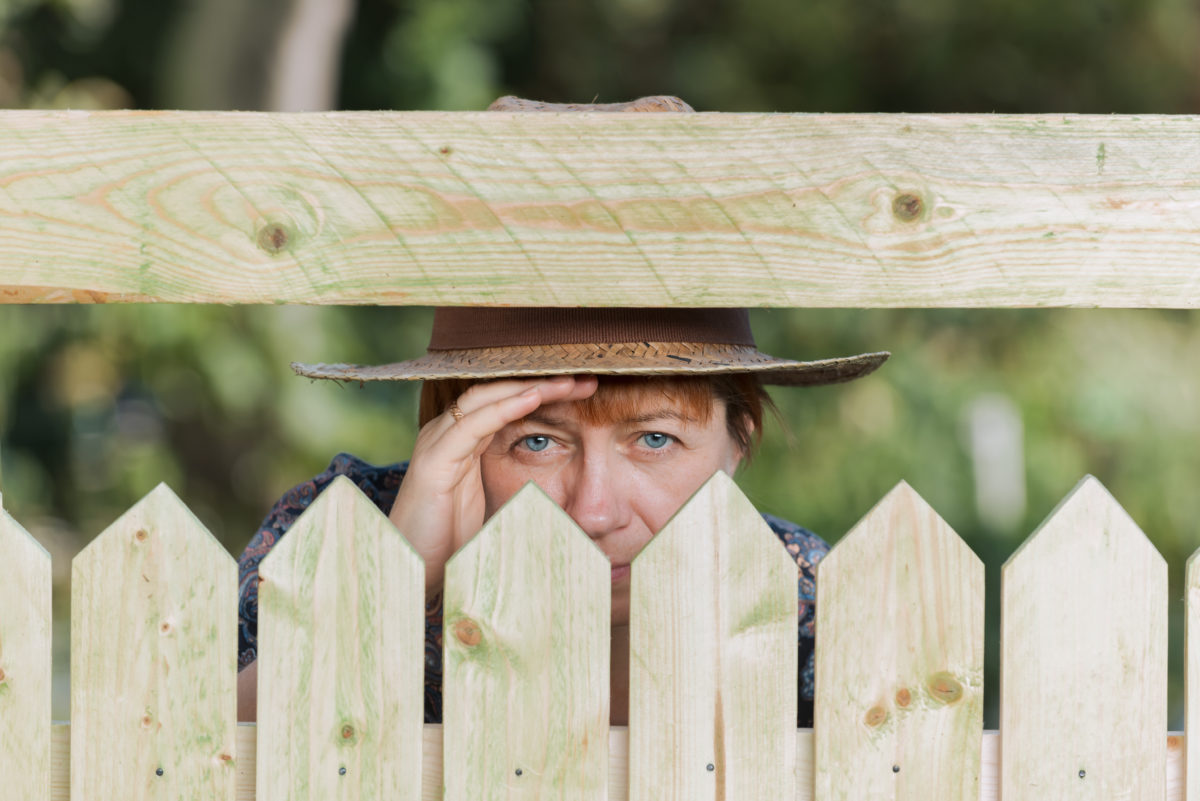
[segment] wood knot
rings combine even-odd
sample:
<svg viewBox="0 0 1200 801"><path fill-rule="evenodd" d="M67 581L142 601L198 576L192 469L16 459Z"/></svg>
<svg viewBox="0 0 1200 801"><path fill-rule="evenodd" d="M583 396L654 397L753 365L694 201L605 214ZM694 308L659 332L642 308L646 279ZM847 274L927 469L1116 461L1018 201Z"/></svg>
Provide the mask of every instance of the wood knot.
<svg viewBox="0 0 1200 801"><path fill-rule="evenodd" d="M947 704L953 704L962 698L964 690L963 686L954 676L947 672L939 672L930 677L927 686L930 695L939 702Z"/></svg>
<svg viewBox="0 0 1200 801"><path fill-rule="evenodd" d="M4 682L7 679L5 671L1 668L0 669L0 682Z"/></svg>
<svg viewBox="0 0 1200 801"><path fill-rule="evenodd" d="M355 733L354 729L352 725L347 724L342 727L341 731L341 735L343 739L351 739L354 737Z"/></svg>
<svg viewBox="0 0 1200 801"><path fill-rule="evenodd" d="M219 760L226 763L232 762L233 758L230 754L224 753L219 754Z"/></svg>
<svg viewBox="0 0 1200 801"><path fill-rule="evenodd" d="M257 245L266 252L273 255L285 249L289 241L289 234L287 230L282 224L273 222L265 225L260 229L257 235Z"/></svg>
<svg viewBox="0 0 1200 801"><path fill-rule="evenodd" d="M160 626L160 633L164 635L168 634L172 631L172 627L170 622L164 622Z"/></svg>
<svg viewBox="0 0 1200 801"><path fill-rule="evenodd" d="M145 540L149 537L148 532L144 529L138 529L134 535L136 540L140 542Z"/></svg>
<svg viewBox="0 0 1200 801"><path fill-rule="evenodd" d="M875 727L880 725L887 719L887 713L885 709L879 706L873 706L866 714L864 721L868 726Z"/></svg>
<svg viewBox="0 0 1200 801"><path fill-rule="evenodd" d="M465 618L456 622L453 629L455 637L465 645L471 647L479 644L482 638L482 634L479 628L474 621Z"/></svg>
<svg viewBox="0 0 1200 801"><path fill-rule="evenodd" d="M1168 750L1177 750L1183 747L1183 741L1181 737L1177 735L1168 736L1167 744Z"/></svg>
<svg viewBox="0 0 1200 801"><path fill-rule="evenodd" d="M896 218L904 222L911 222L921 218L923 211L923 204L921 200L917 195L910 193L904 193L897 196L893 201L893 213Z"/></svg>
<svg viewBox="0 0 1200 801"><path fill-rule="evenodd" d="M444 145L439 148L439 153L444 156L449 156L452 152L451 146Z"/></svg>
<svg viewBox="0 0 1200 801"><path fill-rule="evenodd" d="M911 692L906 688L901 688L896 694L895 699L896 705L901 708L907 707L911 702Z"/></svg>
<svg viewBox="0 0 1200 801"><path fill-rule="evenodd" d="M151 728L153 721L152 716L146 713L141 720L141 724L143 728Z"/></svg>

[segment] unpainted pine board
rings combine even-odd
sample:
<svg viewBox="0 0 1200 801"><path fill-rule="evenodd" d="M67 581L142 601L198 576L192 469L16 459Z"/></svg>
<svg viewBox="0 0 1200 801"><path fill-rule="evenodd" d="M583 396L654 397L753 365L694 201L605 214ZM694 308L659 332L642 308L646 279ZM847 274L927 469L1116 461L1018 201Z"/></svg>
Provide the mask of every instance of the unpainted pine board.
<svg viewBox="0 0 1200 801"><path fill-rule="evenodd" d="M446 801L553 798L601 801L607 798L608 763L611 567L608 559L552 500L531 482L498 511L481 531L447 563L444 596L444 652L443 705Z"/></svg>
<svg viewBox="0 0 1200 801"><path fill-rule="evenodd" d="M1188 734L1186 752L1186 758L1189 769L1186 773L1187 785L1186 801L1200 801L1200 550L1196 550L1187 561L1185 579L1186 618L1185 623L1185 729Z"/></svg>
<svg viewBox="0 0 1200 801"><path fill-rule="evenodd" d="M795 739L798 686L796 564L759 514L726 474L719 471L698 491L634 560L632 568L630 640L630 801L700 801L704 799L787 798L795 797Z"/></svg>
<svg viewBox="0 0 1200 801"><path fill-rule="evenodd" d="M1167 722L1167 569L1164 559L1097 479L1087 476L1006 562L1002 570L1001 677L1002 784L1005 801L1042 801L1046 799L1128 799L1132 801L1161 801L1165 792L1165 733Z"/></svg>
<svg viewBox="0 0 1200 801"><path fill-rule="evenodd" d="M320 494L260 565L259 599L257 801L366 801L370 799L420 799L421 793L424 651L424 565L392 522L348 479L340 476Z"/></svg>
<svg viewBox="0 0 1200 801"><path fill-rule="evenodd" d="M51 765L52 579L50 555L7 512L0 508L0 781L1 795L26 801L47 801L50 797Z"/></svg>
<svg viewBox="0 0 1200 801"><path fill-rule="evenodd" d="M890 799L901 801L976 801L980 792L980 742L982 731L984 633L984 570L982 562L933 509L903 481L887 495L822 559L817 568L817 627L815 720L815 801Z"/></svg>
<svg viewBox="0 0 1200 801"><path fill-rule="evenodd" d="M71 790L73 799L109 798L130 801L185 798L195 801L228 801L234 797L236 764L237 567L235 561L167 487L161 484L89 544L73 561L71 608Z"/></svg>
<svg viewBox="0 0 1200 801"><path fill-rule="evenodd" d="M1200 307L1200 248L1196 247L1194 210L1200 199L1200 119L1190 116L681 114L430 112L261 113L4 111L0 113L0 301L52 303L153 301L227 303L618 305L869 307L1101 306Z"/></svg>
<svg viewBox="0 0 1200 801"><path fill-rule="evenodd" d="M442 801L442 727L438 724L426 724L423 734L423 801ZM628 801L628 728L611 726L609 738L609 801ZM256 730L254 724L239 724L237 734L238 768L236 801L255 801L255 762ZM51 733L53 772L50 801L70 801L68 776L70 725L56 722ZM985 731L982 740L982 777L979 801L1001 801L999 791L1000 737L998 731ZM1166 763L1165 767L1167 790L1165 801L1185 801L1185 738L1178 734L1167 735ZM797 786L796 801L813 801L813 733L811 729L801 729L796 732L796 766Z"/></svg>

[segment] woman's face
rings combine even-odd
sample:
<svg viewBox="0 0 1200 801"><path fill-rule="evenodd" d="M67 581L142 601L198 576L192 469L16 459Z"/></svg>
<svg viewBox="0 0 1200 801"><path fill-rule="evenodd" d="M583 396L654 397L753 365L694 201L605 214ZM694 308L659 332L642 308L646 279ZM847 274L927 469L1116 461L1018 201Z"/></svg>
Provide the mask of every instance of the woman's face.
<svg viewBox="0 0 1200 801"><path fill-rule="evenodd" d="M612 623L626 625L629 615L630 562L681 506L718 469L732 475L743 454L727 431L724 404L713 399L711 412L703 421L660 392L652 389L638 394L632 408L612 421L596 422L583 419L577 403L557 403L544 406L497 432L481 458L481 473L488 519L528 481L535 481L594 541L612 562Z"/></svg>

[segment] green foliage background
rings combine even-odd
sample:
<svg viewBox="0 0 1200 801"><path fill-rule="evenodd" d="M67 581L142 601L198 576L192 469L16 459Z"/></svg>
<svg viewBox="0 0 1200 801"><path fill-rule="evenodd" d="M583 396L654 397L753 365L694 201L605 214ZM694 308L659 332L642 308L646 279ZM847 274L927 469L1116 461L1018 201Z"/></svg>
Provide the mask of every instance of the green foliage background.
<svg viewBox="0 0 1200 801"><path fill-rule="evenodd" d="M1017 0L867 0L861 2L754 0L360 0L342 52L340 107L478 109L505 92L554 101L622 100L649 93L678 93L700 110L1194 113L1200 87L1200 9L1181 0L1070 0L1056 4ZM1172 726L1181 727L1182 578L1184 561L1197 544L1200 410L1200 322L1194 312L1108 311L899 311L800 310L756 312L755 328L765 351L803 358L887 348L896 355L877 376L850 386L775 392L786 430L772 421L763 449L740 482L759 506L803 523L834 542L900 479L912 483L988 564L988 725L995 725L999 573L1003 561L1086 472L1097 475L1169 560L1172 592ZM405 457L414 436L415 399L410 387L343 388L295 379L287 368L289 360L372 362L413 356L424 350L428 309L268 307L0 307L0 483L5 507L51 550L64 589L72 555L158 482L167 481L236 555L280 492L319 471L339 449L382 463ZM182 3L159 0L0 0L0 107L256 108L263 103L266 69L261 52L292 5L287 1ZM967 419L980 398L1003 399L1020 415L1024 502L1003 520L980 512ZM61 591L57 643L65 645L66 597Z"/></svg>

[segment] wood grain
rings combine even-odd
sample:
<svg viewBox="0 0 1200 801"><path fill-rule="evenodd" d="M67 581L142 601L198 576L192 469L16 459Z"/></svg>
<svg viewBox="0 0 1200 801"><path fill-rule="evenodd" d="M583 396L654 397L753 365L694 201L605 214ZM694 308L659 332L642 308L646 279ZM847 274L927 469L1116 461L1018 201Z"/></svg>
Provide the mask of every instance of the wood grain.
<svg viewBox="0 0 1200 801"><path fill-rule="evenodd" d="M796 565L759 514L726 474L719 471L701 488L634 560L632 570L630 638L630 801L703 801L707 799L787 798L795 796L795 727L797 703Z"/></svg>
<svg viewBox="0 0 1200 801"><path fill-rule="evenodd" d="M984 567L974 553L910 486L901 482L820 561L817 572L817 628L815 721L816 801L888 799L919 801L969 801L979 797L983 695Z"/></svg>
<svg viewBox="0 0 1200 801"><path fill-rule="evenodd" d="M33 801L47 801L50 797L51 760L52 580L50 555L7 512L0 508L0 785L3 797Z"/></svg>
<svg viewBox="0 0 1200 801"><path fill-rule="evenodd" d="M611 573L609 560L556 504L531 482L503 506L474 538L447 562L444 596L444 660L445 798L449 801L478 801L482 799L588 799L602 801L607 798L608 759Z"/></svg>
<svg viewBox="0 0 1200 801"><path fill-rule="evenodd" d="M903 307L1073 306L1200 307L1200 119L1185 116L680 114L372 112L313 114L0 111L0 301L18 303L130 302Z"/></svg>
<svg viewBox="0 0 1200 801"><path fill-rule="evenodd" d="M131 801L185 798L200 801L229 801L235 794L237 568L233 559L166 486L161 484L75 556L72 567L71 624L71 792L74 799L110 798Z"/></svg>
<svg viewBox="0 0 1200 801"><path fill-rule="evenodd" d="M1041 801L1048 798L1157 800L1164 797L1164 733L1167 723L1167 572L1166 563L1133 521L1095 478L1086 477L1004 565L1002 576L1001 728L1004 738L1001 777L1005 801Z"/></svg>
<svg viewBox="0 0 1200 801"><path fill-rule="evenodd" d="M420 778L423 711L424 641L424 565L398 530L350 480L340 475L320 494L260 565L258 680L258 801L364 801L381 798L415 801L421 797Z"/></svg>

